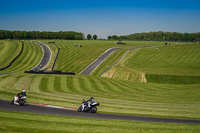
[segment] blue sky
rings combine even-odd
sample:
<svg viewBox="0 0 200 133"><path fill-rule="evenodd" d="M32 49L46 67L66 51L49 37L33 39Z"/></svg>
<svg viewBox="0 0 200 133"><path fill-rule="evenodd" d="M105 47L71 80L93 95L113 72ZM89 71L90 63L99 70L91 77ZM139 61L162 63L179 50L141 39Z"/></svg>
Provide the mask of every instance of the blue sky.
<svg viewBox="0 0 200 133"><path fill-rule="evenodd" d="M137 33L155 31L186 32L200 32L200 0L169 0L165 1L161 0L57 0L53 1L49 0L0 0L0 29L5 30L23 30L30 31L34 30L45 31L72 31L83 32L86 36L88 33L93 34L97 34L99 38L107 38L108 35L128 35L133 33Z"/></svg>

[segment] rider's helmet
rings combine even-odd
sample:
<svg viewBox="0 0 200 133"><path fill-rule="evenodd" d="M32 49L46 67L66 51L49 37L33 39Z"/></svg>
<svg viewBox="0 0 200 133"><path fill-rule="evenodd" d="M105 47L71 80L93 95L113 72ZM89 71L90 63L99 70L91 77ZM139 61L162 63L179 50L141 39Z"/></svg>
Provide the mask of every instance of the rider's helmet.
<svg viewBox="0 0 200 133"><path fill-rule="evenodd" d="M94 99L92 96L90 99Z"/></svg>
<svg viewBox="0 0 200 133"><path fill-rule="evenodd" d="M24 92L25 92L25 90L21 91Z"/></svg>

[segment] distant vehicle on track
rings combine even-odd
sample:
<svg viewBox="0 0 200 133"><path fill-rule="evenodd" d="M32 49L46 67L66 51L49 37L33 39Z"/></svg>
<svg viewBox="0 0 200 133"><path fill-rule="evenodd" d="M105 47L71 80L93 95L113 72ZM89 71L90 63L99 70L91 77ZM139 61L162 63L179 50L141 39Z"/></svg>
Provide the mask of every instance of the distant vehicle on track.
<svg viewBox="0 0 200 133"><path fill-rule="evenodd" d="M127 43L123 43L122 40L117 41L119 42L115 42L115 46L116 44L120 44L125 45Z"/></svg>
<svg viewBox="0 0 200 133"><path fill-rule="evenodd" d="M51 43L55 44L55 41L51 41L47 43Z"/></svg>

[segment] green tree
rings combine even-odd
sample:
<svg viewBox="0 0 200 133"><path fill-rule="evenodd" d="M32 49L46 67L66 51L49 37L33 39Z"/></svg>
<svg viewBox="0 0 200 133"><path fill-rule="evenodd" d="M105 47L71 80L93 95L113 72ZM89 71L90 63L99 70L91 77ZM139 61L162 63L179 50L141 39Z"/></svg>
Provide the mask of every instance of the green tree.
<svg viewBox="0 0 200 133"><path fill-rule="evenodd" d="M120 38L116 35L113 35L112 38L114 40L118 40Z"/></svg>
<svg viewBox="0 0 200 133"><path fill-rule="evenodd" d="M82 40L82 35L75 35L74 38L76 40Z"/></svg>
<svg viewBox="0 0 200 133"><path fill-rule="evenodd" d="M107 37L109 41L110 40L112 39L112 36L109 36Z"/></svg>
<svg viewBox="0 0 200 133"><path fill-rule="evenodd" d="M96 40L98 38L97 35L93 35L93 39Z"/></svg>
<svg viewBox="0 0 200 133"><path fill-rule="evenodd" d="M92 38L91 34L88 34L87 37L88 41L89 40Z"/></svg>

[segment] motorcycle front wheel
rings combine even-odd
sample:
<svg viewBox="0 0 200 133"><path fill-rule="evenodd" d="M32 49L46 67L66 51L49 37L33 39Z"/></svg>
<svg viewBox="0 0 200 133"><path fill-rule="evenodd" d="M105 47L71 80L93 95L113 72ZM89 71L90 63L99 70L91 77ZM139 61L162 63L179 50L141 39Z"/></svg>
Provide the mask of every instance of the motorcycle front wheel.
<svg viewBox="0 0 200 133"><path fill-rule="evenodd" d="M82 107L81 105L78 109L78 112L82 112Z"/></svg>

